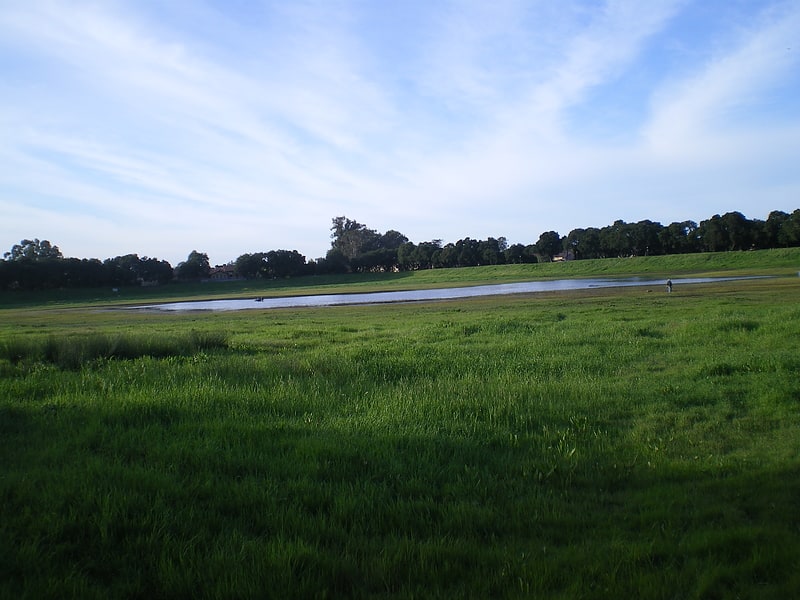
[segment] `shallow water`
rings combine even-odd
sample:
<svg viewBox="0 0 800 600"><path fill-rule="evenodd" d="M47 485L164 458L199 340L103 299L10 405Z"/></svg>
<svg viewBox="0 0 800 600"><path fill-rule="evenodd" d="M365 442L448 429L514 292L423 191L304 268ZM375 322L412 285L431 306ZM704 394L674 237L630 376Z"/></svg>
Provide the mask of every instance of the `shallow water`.
<svg viewBox="0 0 800 600"><path fill-rule="evenodd" d="M655 286L660 291L666 293L666 280L630 279L565 279L475 286L467 287L367 293L297 296L274 298L191 301L140 306L135 308L162 311L224 311L258 309L307 307L443 300L484 296L588 289L597 288L641 286ZM674 291L679 290L681 285L687 284L750 279L745 277L718 277L716 278L697 278L673 279Z"/></svg>

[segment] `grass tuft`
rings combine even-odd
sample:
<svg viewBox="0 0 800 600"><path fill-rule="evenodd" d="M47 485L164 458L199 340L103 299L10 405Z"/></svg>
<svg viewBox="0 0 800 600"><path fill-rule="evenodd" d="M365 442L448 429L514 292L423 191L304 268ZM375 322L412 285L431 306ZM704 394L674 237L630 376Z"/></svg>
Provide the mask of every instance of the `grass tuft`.
<svg viewBox="0 0 800 600"><path fill-rule="evenodd" d="M5 360L13 364L36 362L46 362L64 369L76 369L93 361L105 359L133 359L146 356L154 357L187 356L203 351L227 347L227 336L224 332L191 331L183 334L151 334L147 335L125 334L120 335L96 333L88 334L51 335L42 339L21 339L11 338L0 342L0 360Z"/></svg>

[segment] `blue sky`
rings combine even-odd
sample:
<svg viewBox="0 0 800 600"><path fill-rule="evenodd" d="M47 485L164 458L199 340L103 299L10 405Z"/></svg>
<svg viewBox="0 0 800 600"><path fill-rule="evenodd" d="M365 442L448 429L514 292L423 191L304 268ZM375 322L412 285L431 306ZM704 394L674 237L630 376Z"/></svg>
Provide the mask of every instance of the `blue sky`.
<svg viewBox="0 0 800 600"><path fill-rule="evenodd" d="M749 218L765 219L770 211L800 208L800 5L797 1L697 0L386 1L104 0L4 0L0 22L0 251L26 238L49 239L67 256L105 258L131 253L180 262L193 250L206 252L215 265L249 252L294 248L311 260L329 249L331 218L344 214L380 232L396 228L415 242L505 236L510 243L534 243L543 231L606 226L615 220L696 221L737 209Z"/></svg>

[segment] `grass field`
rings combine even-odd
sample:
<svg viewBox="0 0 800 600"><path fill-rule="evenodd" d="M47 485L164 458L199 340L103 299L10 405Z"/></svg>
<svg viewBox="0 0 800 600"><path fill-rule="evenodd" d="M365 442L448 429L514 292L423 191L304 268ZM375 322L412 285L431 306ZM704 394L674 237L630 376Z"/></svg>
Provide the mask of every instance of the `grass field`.
<svg viewBox="0 0 800 600"><path fill-rule="evenodd" d="M744 273L770 273L781 277L679 287L670 295L658 288L625 288L412 304L179 315L98 309L96 299L48 297L44 306L8 300L0 320L0 598L194 597L222 598L295 597L788 598L800 595L800 266L800 253L776 251L708 259L630 260L628 272L666 278L693 273ZM430 285L515 279L524 267L498 268L421 273ZM591 274L571 265L537 265L536 276L552 276L560 266L569 276L625 275L623 266ZM397 286L397 280L375 278L371 290Z"/></svg>

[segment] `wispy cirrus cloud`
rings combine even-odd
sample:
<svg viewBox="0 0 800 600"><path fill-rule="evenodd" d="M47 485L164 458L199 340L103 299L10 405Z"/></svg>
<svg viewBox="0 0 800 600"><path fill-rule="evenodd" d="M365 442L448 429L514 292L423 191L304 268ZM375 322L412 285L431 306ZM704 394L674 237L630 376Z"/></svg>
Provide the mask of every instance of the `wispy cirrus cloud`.
<svg viewBox="0 0 800 600"><path fill-rule="evenodd" d="M785 207L797 185L785 155L797 151L797 52L787 51L800 24L792 2L768 2L712 12L689 0L535 3L513 0L497 3L439 1L383 7L353 1L265 3L241 8L214 1L187 5L134 2L64 4L40 0L10 3L0 14L0 66L7 74L0 86L0 210L14 217L0 225L0 241L44 234L28 229L50 223L54 243L87 256L134 251L178 260L192 248L209 251L214 261L230 260L243 252L290 246L315 257L326 251L330 218L343 213L379 229L399 229L415 240L503 235L529 243L543 230L602 225L619 218L704 218L722 209L747 211L748 195L767 189L774 209ZM91 237L73 227L82 218L94 225ZM738 170L735 194L725 172L733 166ZM685 61L669 49L688 49ZM153 241L153 248L136 248L141 240Z"/></svg>
<svg viewBox="0 0 800 600"><path fill-rule="evenodd" d="M770 109L786 110L785 100L768 98L772 93L792 76L800 61L799 54L791 49L800 30L800 8L787 4L782 10L769 10L757 16L753 23L742 25L742 31L726 48L724 52L714 56L689 76L675 81L664 82L653 94L653 116L644 131L648 143L654 152L673 155L677 159L698 160L697 152L708 152L709 148L703 148L703 141L718 142L719 146L708 157L718 156L725 158L725 146L731 138L747 133L748 137L757 129L770 131L775 125L783 129L785 124L775 122L769 115ZM766 113L752 113L749 109L760 104L768 108ZM796 115L798 103L791 101Z"/></svg>

